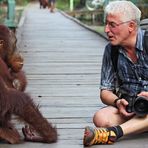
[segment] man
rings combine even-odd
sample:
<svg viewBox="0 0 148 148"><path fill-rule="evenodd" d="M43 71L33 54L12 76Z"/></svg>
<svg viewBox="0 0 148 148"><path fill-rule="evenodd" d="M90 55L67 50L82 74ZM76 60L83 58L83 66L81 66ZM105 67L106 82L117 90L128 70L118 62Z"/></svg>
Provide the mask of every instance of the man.
<svg viewBox="0 0 148 148"><path fill-rule="evenodd" d="M54 12L56 0L48 0L48 4L49 2L48 6L50 10L50 12Z"/></svg>
<svg viewBox="0 0 148 148"><path fill-rule="evenodd" d="M126 107L127 107L129 98L137 96L141 96L148 97L148 55L143 48L143 43L144 31L139 28L141 13L139 9L130 1L112 1L106 6L105 11L105 19L106 23L105 27L105 31L108 37L110 43L106 46L103 59L101 75L101 87L100 96L103 103L107 105L107 107L103 108L95 113L93 120L95 125L98 128L86 127L85 129L83 142L85 146L90 146L96 144L112 144L124 135L141 133L147 131L148 131L148 114L142 117L138 117L135 113L131 112L131 113L127 112ZM112 61L111 52L111 47L118 45L118 52L117 70L116 72Z"/></svg>

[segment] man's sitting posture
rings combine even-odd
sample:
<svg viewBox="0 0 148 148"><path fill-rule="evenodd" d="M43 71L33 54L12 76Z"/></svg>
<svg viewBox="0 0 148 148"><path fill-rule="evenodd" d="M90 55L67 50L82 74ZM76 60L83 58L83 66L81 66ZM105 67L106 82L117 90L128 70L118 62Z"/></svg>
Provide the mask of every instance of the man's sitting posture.
<svg viewBox="0 0 148 148"><path fill-rule="evenodd" d="M106 107L96 112L93 119L96 128L88 127L85 128L84 138L83 141L85 146L88 146L96 144L111 144L117 141L121 137L130 134L136 134L148 131L148 116L147 114L141 117L140 117L133 112L128 112L127 107L129 104L130 98L134 98L137 96L144 96L147 100L148 96L148 55L146 51L143 47L143 39L145 31L140 29L139 26L141 16L141 12L132 2L128 1L113 1L108 4L105 9L105 19L106 23L105 27L105 31L108 37L110 43L106 46L103 58L101 77L100 96L103 103L107 105ZM119 49L118 50L117 70L115 70L112 59L111 55L111 51L114 46Z"/></svg>

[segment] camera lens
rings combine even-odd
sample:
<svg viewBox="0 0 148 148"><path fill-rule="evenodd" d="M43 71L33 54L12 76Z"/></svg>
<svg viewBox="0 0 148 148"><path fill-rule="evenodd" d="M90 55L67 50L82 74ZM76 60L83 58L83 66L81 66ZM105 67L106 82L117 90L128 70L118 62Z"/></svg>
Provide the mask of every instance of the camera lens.
<svg viewBox="0 0 148 148"><path fill-rule="evenodd" d="M144 115L148 114L148 102L147 98L139 96L139 97L136 98L134 105L134 110L136 114L140 115Z"/></svg>

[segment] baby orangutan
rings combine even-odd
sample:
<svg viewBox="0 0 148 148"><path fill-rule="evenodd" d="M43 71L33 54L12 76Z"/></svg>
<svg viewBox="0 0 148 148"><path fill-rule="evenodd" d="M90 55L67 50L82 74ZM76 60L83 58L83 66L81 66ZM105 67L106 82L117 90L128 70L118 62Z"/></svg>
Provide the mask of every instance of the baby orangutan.
<svg viewBox="0 0 148 148"><path fill-rule="evenodd" d="M25 137L25 140L50 143L58 141L57 140L57 130L43 117L38 108L33 102L33 101L30 96L26 93L24 93L27 83L26 77L23 71L22 70L23 63L23 59L21 55L17 52L16 47L16 38L13 32L10 31L6 26L2 25L0 25L0 139L2 139L12 144L21 142L19 132L15 128L11 122L11 116L14 115L18 116L20 120L22 120L26 123L28 123L31 128L27 126L24 128L22 130ZM37 132L32 131L32 127L35 131ZM29 134L31 133L32 135Z"/></svg>
<svg viewBox="0 0 148 148"><path fill-rule="evenodd" d="M8 87L9 83L8 85L6 82L10 82L12 79L8 69L7 66L4 61L0 58L0 108L0 139L6 140L8 142L12 144L21 142L20 141L20 136L18 132L13 126L11 122L11 116L14 115L18 116L20 120L22 120L29 124L38 134L38 136L34 135L33 138L35 139L32 139L32 137L28 135L28 131L32 129L26 127L24 128L23 129L23 133L25 137L25 139L30 141L45 142L49 143L56 142L57 140L57 130L54 128L52 126L42 115L38 109L38 107L34 104L32 99L31 98L28 94L21 91L19 91L13 88Z"/></svg>

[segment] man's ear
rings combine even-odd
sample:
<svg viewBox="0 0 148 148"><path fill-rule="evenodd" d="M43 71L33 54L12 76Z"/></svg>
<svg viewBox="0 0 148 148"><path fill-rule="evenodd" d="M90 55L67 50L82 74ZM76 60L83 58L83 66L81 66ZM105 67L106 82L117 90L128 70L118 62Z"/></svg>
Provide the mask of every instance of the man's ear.
<svg viewBox="0 0 148 148"><path fill-rule="evenodd" d="M129 24L129 32L133 32L131 31L135 30L136 26L136 23L133 21L132 20Z"/></svg>

